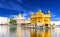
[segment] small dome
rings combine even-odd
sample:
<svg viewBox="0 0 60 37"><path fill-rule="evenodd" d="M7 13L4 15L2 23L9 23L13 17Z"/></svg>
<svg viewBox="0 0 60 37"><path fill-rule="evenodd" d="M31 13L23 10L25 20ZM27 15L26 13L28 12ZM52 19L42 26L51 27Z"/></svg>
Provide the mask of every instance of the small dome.
<svg viewBox="0 0 60 37"><path fill-rule="evenodd" d="M42 12L40 9L39 12Z"/></svg>
<svg viewBox="0 0 60 37"><path fill-rule="evenodd" d="M43 14L41 10L40 10L35 14Z"/></svg>
<svg viewBox="0 0 60 37"><path fill-rule="evenodd" d="M50 14L50 10L49 9L48 14Z"/></svg>

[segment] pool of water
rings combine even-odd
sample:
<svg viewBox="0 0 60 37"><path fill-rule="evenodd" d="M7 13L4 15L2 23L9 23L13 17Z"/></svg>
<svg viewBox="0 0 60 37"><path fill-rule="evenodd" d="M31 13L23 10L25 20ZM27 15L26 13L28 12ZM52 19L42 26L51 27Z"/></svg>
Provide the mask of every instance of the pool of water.
<svg viewBox="0 0 60 37"><path fill-rule="evenodd" d="M4 25L0 25L0 37L60 37L60 27L56 27L55 29L34 29L26 28L18 26L12 26Z"/></svg>

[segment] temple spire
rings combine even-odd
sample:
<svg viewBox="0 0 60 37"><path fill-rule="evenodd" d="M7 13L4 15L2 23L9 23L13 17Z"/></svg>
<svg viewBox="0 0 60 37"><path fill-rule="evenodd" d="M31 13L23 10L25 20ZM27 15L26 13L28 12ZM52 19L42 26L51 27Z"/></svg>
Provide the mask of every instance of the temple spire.
<svg viewBox="0 0 60 37"><path fill-rule="evenodd" d="M50 14L50 10L49 9L48 14Z"/></svg>
<svg viewBox="0 0 60 37"><path fill-rule="evenodd" d="M40 9L39 12L42 12Z"/></svg>

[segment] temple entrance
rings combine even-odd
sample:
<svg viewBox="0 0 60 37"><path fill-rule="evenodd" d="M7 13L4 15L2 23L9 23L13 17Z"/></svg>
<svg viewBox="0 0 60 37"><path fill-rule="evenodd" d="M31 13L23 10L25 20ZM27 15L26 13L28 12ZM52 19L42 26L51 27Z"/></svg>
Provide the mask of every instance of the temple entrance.
<svg viewBox="0 0 60 37"><path fill-rule="evenodd" d="M45 24L46 27L48 27L48 24Z"/></svg>
<svg viewBox="0 0 60 37"><path fill-rule="evenodd" d="M21 23L21 25L26 25L26 23Z"/></svg>
<svg viewBox="0 0 60 37"><path fill-rule="evenodd" d="M38 27L42 27L43 25L43 23L42 22L38 22L37 25Z"/></svg>

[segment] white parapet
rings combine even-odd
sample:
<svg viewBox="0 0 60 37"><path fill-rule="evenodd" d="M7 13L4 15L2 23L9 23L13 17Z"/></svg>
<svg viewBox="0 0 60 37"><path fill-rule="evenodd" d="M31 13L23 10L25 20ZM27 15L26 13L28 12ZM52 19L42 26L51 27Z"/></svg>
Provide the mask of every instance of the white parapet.
<svg viewBox="0 0 60 37"><path fill-rule="evenodd" d="M39 23L38 21L37 26L42 26L43 25L40 21Z"/></svg>

